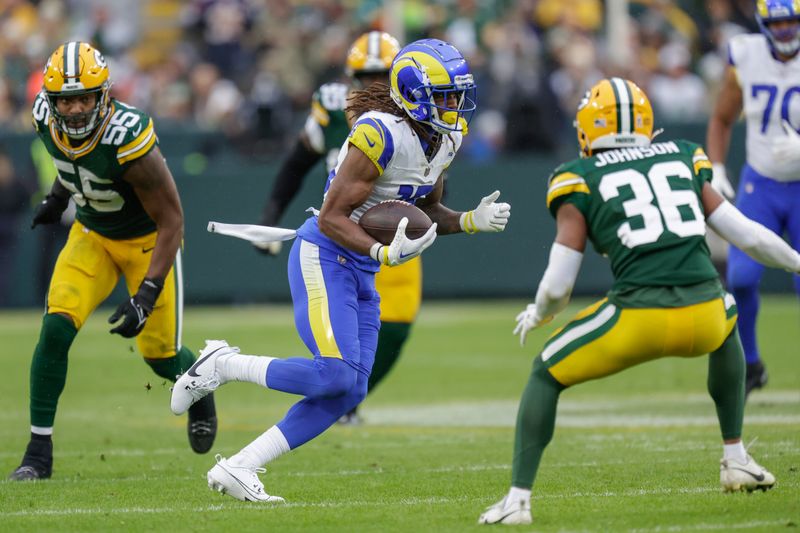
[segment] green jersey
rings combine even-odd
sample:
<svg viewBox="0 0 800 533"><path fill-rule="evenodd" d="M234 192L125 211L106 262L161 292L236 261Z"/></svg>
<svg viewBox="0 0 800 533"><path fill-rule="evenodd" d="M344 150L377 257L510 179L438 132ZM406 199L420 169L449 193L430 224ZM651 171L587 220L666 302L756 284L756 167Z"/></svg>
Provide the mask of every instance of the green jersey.
<svg viewBox="0 0 800 533"><path fill-rule="evenodd" d="M151 118L144 113L121 102L112 99L110 108L92 134L76 147L56 126L51 117L44 94L40 93L33 103L33 122L37 133L43 142L57 169L59 182L71 193L77 208L76 219L85 226L108 238L119 239L132 238L156 231L155 222L148 216L130 184L123 180L123 175L133 162L149 153L158 143Z"/></svg>
<svg viewBox="0 0 800 533"><path fill-rule="evenodd" d="M590 158L574 160L558 167L549 179L547 205L554 218L561 204L570 203L580 210L586 220L589 238L598 252L609 258L615 281L609 296L614 303L623 307L677 307L705 301L721 296L721 287L705 241L706 226L701 200L701 193L704 183L712 179L711 164L701 147L687 141L678 140L653 144L646 148L623 148L604 151Z"/></svg>
<svg viewBox="0 0 800 533"><path fill-rule="evenodd" d="M314 150L326 156L326 175L336 166L339 152L349 133L350 129L344 109L347 104L347 99L350 89L347 85L340 83L329 83L321 86L314 94L312 100L311 111L305 125L304 130Z"/></svg>

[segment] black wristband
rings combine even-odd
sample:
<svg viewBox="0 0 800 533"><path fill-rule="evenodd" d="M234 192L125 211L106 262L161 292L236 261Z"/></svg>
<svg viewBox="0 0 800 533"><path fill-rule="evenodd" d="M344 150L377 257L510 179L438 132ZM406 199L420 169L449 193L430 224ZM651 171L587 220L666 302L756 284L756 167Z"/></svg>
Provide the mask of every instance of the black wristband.
<svg viewBox="0 0 800 533"><path fill-rule="evenodd" d="M163 280L159 280L152 278L145 278L141 284L137 292L136 297L142 308L146 310L148 314L151 313L160 294L163 288Z"/></svg>

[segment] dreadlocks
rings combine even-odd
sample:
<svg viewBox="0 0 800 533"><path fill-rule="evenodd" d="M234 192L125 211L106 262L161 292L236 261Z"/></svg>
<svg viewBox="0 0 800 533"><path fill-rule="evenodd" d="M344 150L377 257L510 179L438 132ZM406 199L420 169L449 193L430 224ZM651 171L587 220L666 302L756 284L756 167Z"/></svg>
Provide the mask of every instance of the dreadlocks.
<svg viewBox="0 0 800 533"><path fill-rule="evenodd" d="M433 134L421 124L409 117L400 107L395 104L390 95L390 89L388 85L381 83L375 83L362 90L354 91L348 99L348 105L345 109L347 116L356 119L365 112L370 111L376 111L394 115L400 120L405 120L411 128L419 137L427 142L433 141Z"/></svg>

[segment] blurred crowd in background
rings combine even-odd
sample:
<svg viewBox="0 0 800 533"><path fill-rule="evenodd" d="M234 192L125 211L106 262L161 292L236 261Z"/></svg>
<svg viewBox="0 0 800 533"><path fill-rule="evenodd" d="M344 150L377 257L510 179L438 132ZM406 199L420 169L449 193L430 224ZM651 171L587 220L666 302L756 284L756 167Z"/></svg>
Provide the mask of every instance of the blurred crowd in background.
<svg viewBox="0 0 800 533"><path fill-rule="evenodd" d="M752 0L630 0L628 10L633 27L626 51L630 66L620 65L606 30L606 2L599 0L449 0L389 2L377 0L0 0L0 123L5 130L30 130L30 104L41 84L41 70L50 52L64 40L90 40L109 60L114 96L153 114L160 129L172 125L222 131L244 149L259 153L281 151L308 110L311 94L321 83L341 79L348 46L360 33L372 29L391 30L401 17L405 41L434 36L455 44L468 59L479 86L479 111L471 126L472 148L477 158L504 151L550 150L570 124L581 95L596 81L607 75L623 75L635 81L651 95L659 122L705 121L727 60L726 41L736 33L756 31Z"/></svg>

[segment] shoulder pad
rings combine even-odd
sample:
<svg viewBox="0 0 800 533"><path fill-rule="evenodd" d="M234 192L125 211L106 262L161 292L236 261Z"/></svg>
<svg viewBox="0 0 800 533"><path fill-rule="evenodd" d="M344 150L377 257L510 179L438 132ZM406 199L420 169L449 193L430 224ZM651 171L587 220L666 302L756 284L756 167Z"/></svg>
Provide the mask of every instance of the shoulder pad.
<svg viewBox="0 0 800 533"><path fill-rule="evenodd" d="M37 131L46 131L50 115L49 105L43 92L39 92L34 100L32 107L32 119L34 127Z"/></svg>
<svg viewBox="0 0 800 533"><path fill-rule="evenodd" d="M156 144L157 140L152 119L145 113L133 107L114 100L111 117L101 140L101 144L117 146L117 161L121 165L139 158L147 154Z"/></svg>
<svg viewBox="0 0 800 533"><path fill-rule="evenodd" d="M363 116L354 124L348 137L348 142L354 145L370 158L382 174L394 154L395 149L394 142L391 132L381 120L374 117L367 117Z"/></svg>
<svg viewBox="0 0 800 533"><path fill-rule="evenodd" d="M548 179L548 187L546 199L547 209L554 210L561 201L575 194L582 195L590 195L590 190L582 174L581 170L580 159L563 164L556 168Z"/></svg>

